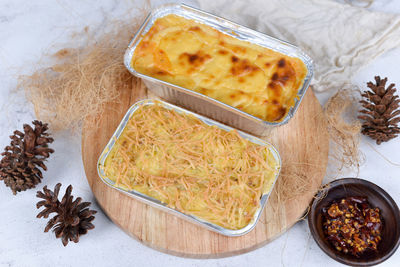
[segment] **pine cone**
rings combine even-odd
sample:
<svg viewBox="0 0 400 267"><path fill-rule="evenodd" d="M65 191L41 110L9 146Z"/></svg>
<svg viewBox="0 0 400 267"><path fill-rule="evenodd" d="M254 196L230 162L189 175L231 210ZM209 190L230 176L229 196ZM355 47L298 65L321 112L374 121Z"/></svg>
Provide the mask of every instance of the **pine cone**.
<svg viewBox="0 0 400 267"><path fill-rule="evenodd" d="M39 191L37 193L37 197L45 200L39 201L36 205L38 209L43 206L46 208L37 215L37 218L48 218L51 213L58 213L53 218L49 220L45 229L44 232L48 232L52 227L57 238L62 238L63 245L66 246L69 241L78 242L80 236L86 234L91 229L95 227L92 222L95 218L93 215L98 212L94 210L89 210L90 202L80 202L83 200L79 197L74 200L71 195L72 189L71 184L67 187L66 192L61 202L58 200L58 196L61 185L59 182L55 187L53 192L45 187L43 188L43 192Z"/></svg>
<svg viewBox="0 0 400 267"><path fill-rule="evenodd" d="M393 94L396 92L395 84L390 84L386 89L385 86L388 78L382 79L378 76L375 76L376 84L368 81L367 86L373 91L365 91L361 95L366 100L361 100L360 102L365 109L359 111L367 115L359 115L358 118L364 120L362 127L363 128L361 132L375 140L378 145L396 137L400 133L400 129L397 125L400 120L400 117L396 117L400 114L399 105L400 100L398 96Z"/></svg>
<svg viewBox="0 0 400 267"><path fill-rule="evenodd" d="M26 124L23 125L24 133L17 130L10 137L12 140L10 145L5 147L5 151L0 155L4 156L0 162L0 180L4 180L5 185L11 188L14 195L18 192L24 191L27 189L34 188L37 184L41 182L42 177L42 173L39 169L47 170L47 168L43 162L45 161L54 150L48 147L48 143L52 143L53 140L46 131L48 130L48 125L36 120L34 122L33 120L34 130L30 125Z"/></svg>

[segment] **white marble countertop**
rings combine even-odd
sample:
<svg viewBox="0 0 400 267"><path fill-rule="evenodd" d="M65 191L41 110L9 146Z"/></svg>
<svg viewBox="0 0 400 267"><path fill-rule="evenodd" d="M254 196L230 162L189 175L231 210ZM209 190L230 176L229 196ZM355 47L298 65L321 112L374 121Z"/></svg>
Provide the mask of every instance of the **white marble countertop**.
<svg viewBox="0 0 400 267"><path fill-rule="evenodd" d="M341 266L321 251L312 238L305 221L301 221L278 239L263 247L247 254L220 259L201 260L180 258L161 253L145 246L131 238L111 222L94 202L93 207L99 211L94 222L96 228L81 238L78 244L70 243L67 247L63 247L60 240L55 238L53 233L43 233L46 221L36 219L36 189L27 191L13 196L10 190L0 182L0 267L13 266L175 266ZM80 30L86 25L100 25L108 18L114 18L127 11L125 6L131 6L134 1L92 0L38 0L34 1L18 0L0 0L0 149L9 143L9 136L14 129L22 129L22 124L31 121L35 118L32 107L21 94L13 93L17 80L18 74L30 72L43 55L52 51L60 44L69 40L72 33ZM52 146L56 151L47 163L48 169L41 184L36 188L41 189L46 184L52 189L57 182L63 182L63 191L69 183L74 186L73 195L82 197L87 201L95 201L85 178L81 157L79 137L72 137L67 133L56 135ZM378 184L400 204L400 167L389 163L378 154L375 150L386 155L391 161L400 163L400 138L376 147L373 141L363 137L361 147L366 159L360 170L359 177L366 179ZM363 86L377 74L388 77L400 87L400 49L390 51L382 56L355 76L354 83ZM393 0L377 0L370 9L392 12L400 14L400 2ZM399 266L400 258L399 250L381 266ZM327 95L316 95L323 104L326 100ZM146 1L140 0L134 3L138 5Z"/></svg>

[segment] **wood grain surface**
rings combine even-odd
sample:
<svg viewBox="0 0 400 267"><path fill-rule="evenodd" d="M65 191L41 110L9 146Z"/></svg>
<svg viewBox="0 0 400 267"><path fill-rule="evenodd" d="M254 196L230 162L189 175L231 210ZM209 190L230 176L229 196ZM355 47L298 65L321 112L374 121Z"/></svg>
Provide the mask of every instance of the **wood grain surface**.
<svg viewBox="0 0 400 267"><path fill-rule="evenodd" d="M82 156L87 179L94 194L100 206L113 222L138 241L150 247L160 251L182 257L203 258L215 258L241 254L263 246L283 233L296 223L303 215L314 195L320 186L326 171L329 147L329 138L321 115L322 109L311 88L306 94L296 114L288 124L273 129L265 139L274 145L278 150L282 159L282 173L256 227L249 233L240 237L228 237L212 232L201 227L147 205L111 188L102 182L98 176L96 166L99 155L107 143L129 107L138 100L153 97L141 83L136 81L141 84L130 90L124 90L116 101L106 105L103 113L95 119L95 124L92 118L86 120L82 136ZM293 197L281 195L284 190L288 188L287 182L296 181L300 175L307 180L305 189L300 189L289 187L294 192ZM280 195L276 192L279 187Z"/></svg>

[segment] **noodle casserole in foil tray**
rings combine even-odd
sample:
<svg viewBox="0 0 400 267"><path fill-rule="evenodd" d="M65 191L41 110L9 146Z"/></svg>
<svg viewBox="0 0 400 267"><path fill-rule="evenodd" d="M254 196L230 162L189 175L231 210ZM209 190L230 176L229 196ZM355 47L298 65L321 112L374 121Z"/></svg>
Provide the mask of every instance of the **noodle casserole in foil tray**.
<svg viewBox="0 0 400 267"><path fill-rule="evenodd" d="M132 74L142 79L146 86L156 95L169 102L183 107L244 131L260 136L266 135L271 127L285 124L293 117L301 102L313 76L313 63L310 57L296 46L200 10L181 4L167 4L154 9L148 16L130 43L124 57L124 64Z"/></svg>
<svg viewBox="0 0 400 267"><path fill-rule="evenodd" d="M159 100L146 99L138 102L133 105L129 109L101 154L97 165L98 175L105 184L138 200L157 208L218 233L227 236L238 236L246 234L254 228L268 200L280 172L281 166L281 160L278 151L270 144L263 140L205 117L163 101ZM108 172L107 164L119 151L121 143L126 144L123 138L132 123L133 119L142 114L148 114L147 109L158 107L163 110L196 122L207 130L211 128L211 138L216 138L214 133L218 132L220 136L226 136L237 137L232 144L236 145L239 143L248 144L246 150L250 147L255 147L264 153L265 158L259 158L261 163L259 166L268 166L261 169L262 173L267 173L267 178L260 180L258 188L263 188L248 202L253 204L252 210L253 214L248 215L246 223L238 229L224 227L199 216L179 211L178 206L172 207L166 203L159 200L147 193L140 192L136 188L130 189L117 183L115 177ZM209 168L214 168L213 162L226 160L222 157L213 157L207 156L206 161L210 160L212 167ZM218 152L216 148L203 141L211 152L207 155L212 155ZM139 156L132 158L134 166L128 164L127 169L135 168L138 164ZM146 166L154 164L155 160L153 155L148 155L149 160L145 164ZM142 145L140 141L137 146L138 155L143 152ZM245 187L243 180L236 183L232 182L237 189L239 182ZM193 174L191 179L198 183L196 173ZM233 161L232 166L238 166L239 162ZM161 175L156 178L166 180L165 176ZM155 136L145 132L151 138L155 138ZM183 193L186 194L188 190L182 188ZM197 129L190 133L198 134ZM129 151L135 149L130 147L126 149ZM162 159L166 159L166 155L162 154ZM213 182L211 178L207 178L211 184ZM220 175L222 180L227 178L224 176ZM238 199L240 197L230 195L234 198ZM223 208L230 205L223 204ZM174 185L174 181L170 180L172 185ZM193 137L187 141L193 141ZM239 210L239 213L247 213ZM232 188L230 184L227 188ZM242 155L242 152L236 154ZM144 167L136 167L139 169ZM227 192L228 196L231 192ZM241 170L235 172L241 172Z"/></svg>

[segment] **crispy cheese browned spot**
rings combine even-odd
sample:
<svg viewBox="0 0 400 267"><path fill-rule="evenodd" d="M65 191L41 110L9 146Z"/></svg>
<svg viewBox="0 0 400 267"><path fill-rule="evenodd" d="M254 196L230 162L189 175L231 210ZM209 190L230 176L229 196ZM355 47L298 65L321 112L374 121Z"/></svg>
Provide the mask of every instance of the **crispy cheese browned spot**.
<svg viewBox="0 0 400 267"><path fill-rule="evenodd" d="M179 56L180 64L180 65L184 66L187 65L187 73L190 74L194 72L197 69L204 65L206 61L210 59L212 57L211 56L201 51L197 51L197 52L193 54L187 53L183 53Z"/></svg>
<svg viewBox="0 0 400 267"><path fill-rule="evenodd" d="M285 67L286 63L284 58L283 58L279 60L278 63L278 67L282 68Z"/></svg>
<svg viewBox="0 0 400 267"><path fill-rule="evenodd" d="M218 49L218 53L221 55L225 55L228 54L228 51L220 49L219 51Z"/></svg>
<svg viewBox="0 0 400 267"><path fill-rule="evenodd" d="M231 74L234 76L238 76L251 75L253 72L260 71L260 68L250 62L249 60L245 59L240 59L234 56L230 59L232 60Z"/></svg>
<svg viewBox="0 0 400 267"><path fill-rule="evenodd" d="M194 27L190 27L189 30L192 31L201 31L201 28L197 26L192 26Z"/></svg>

